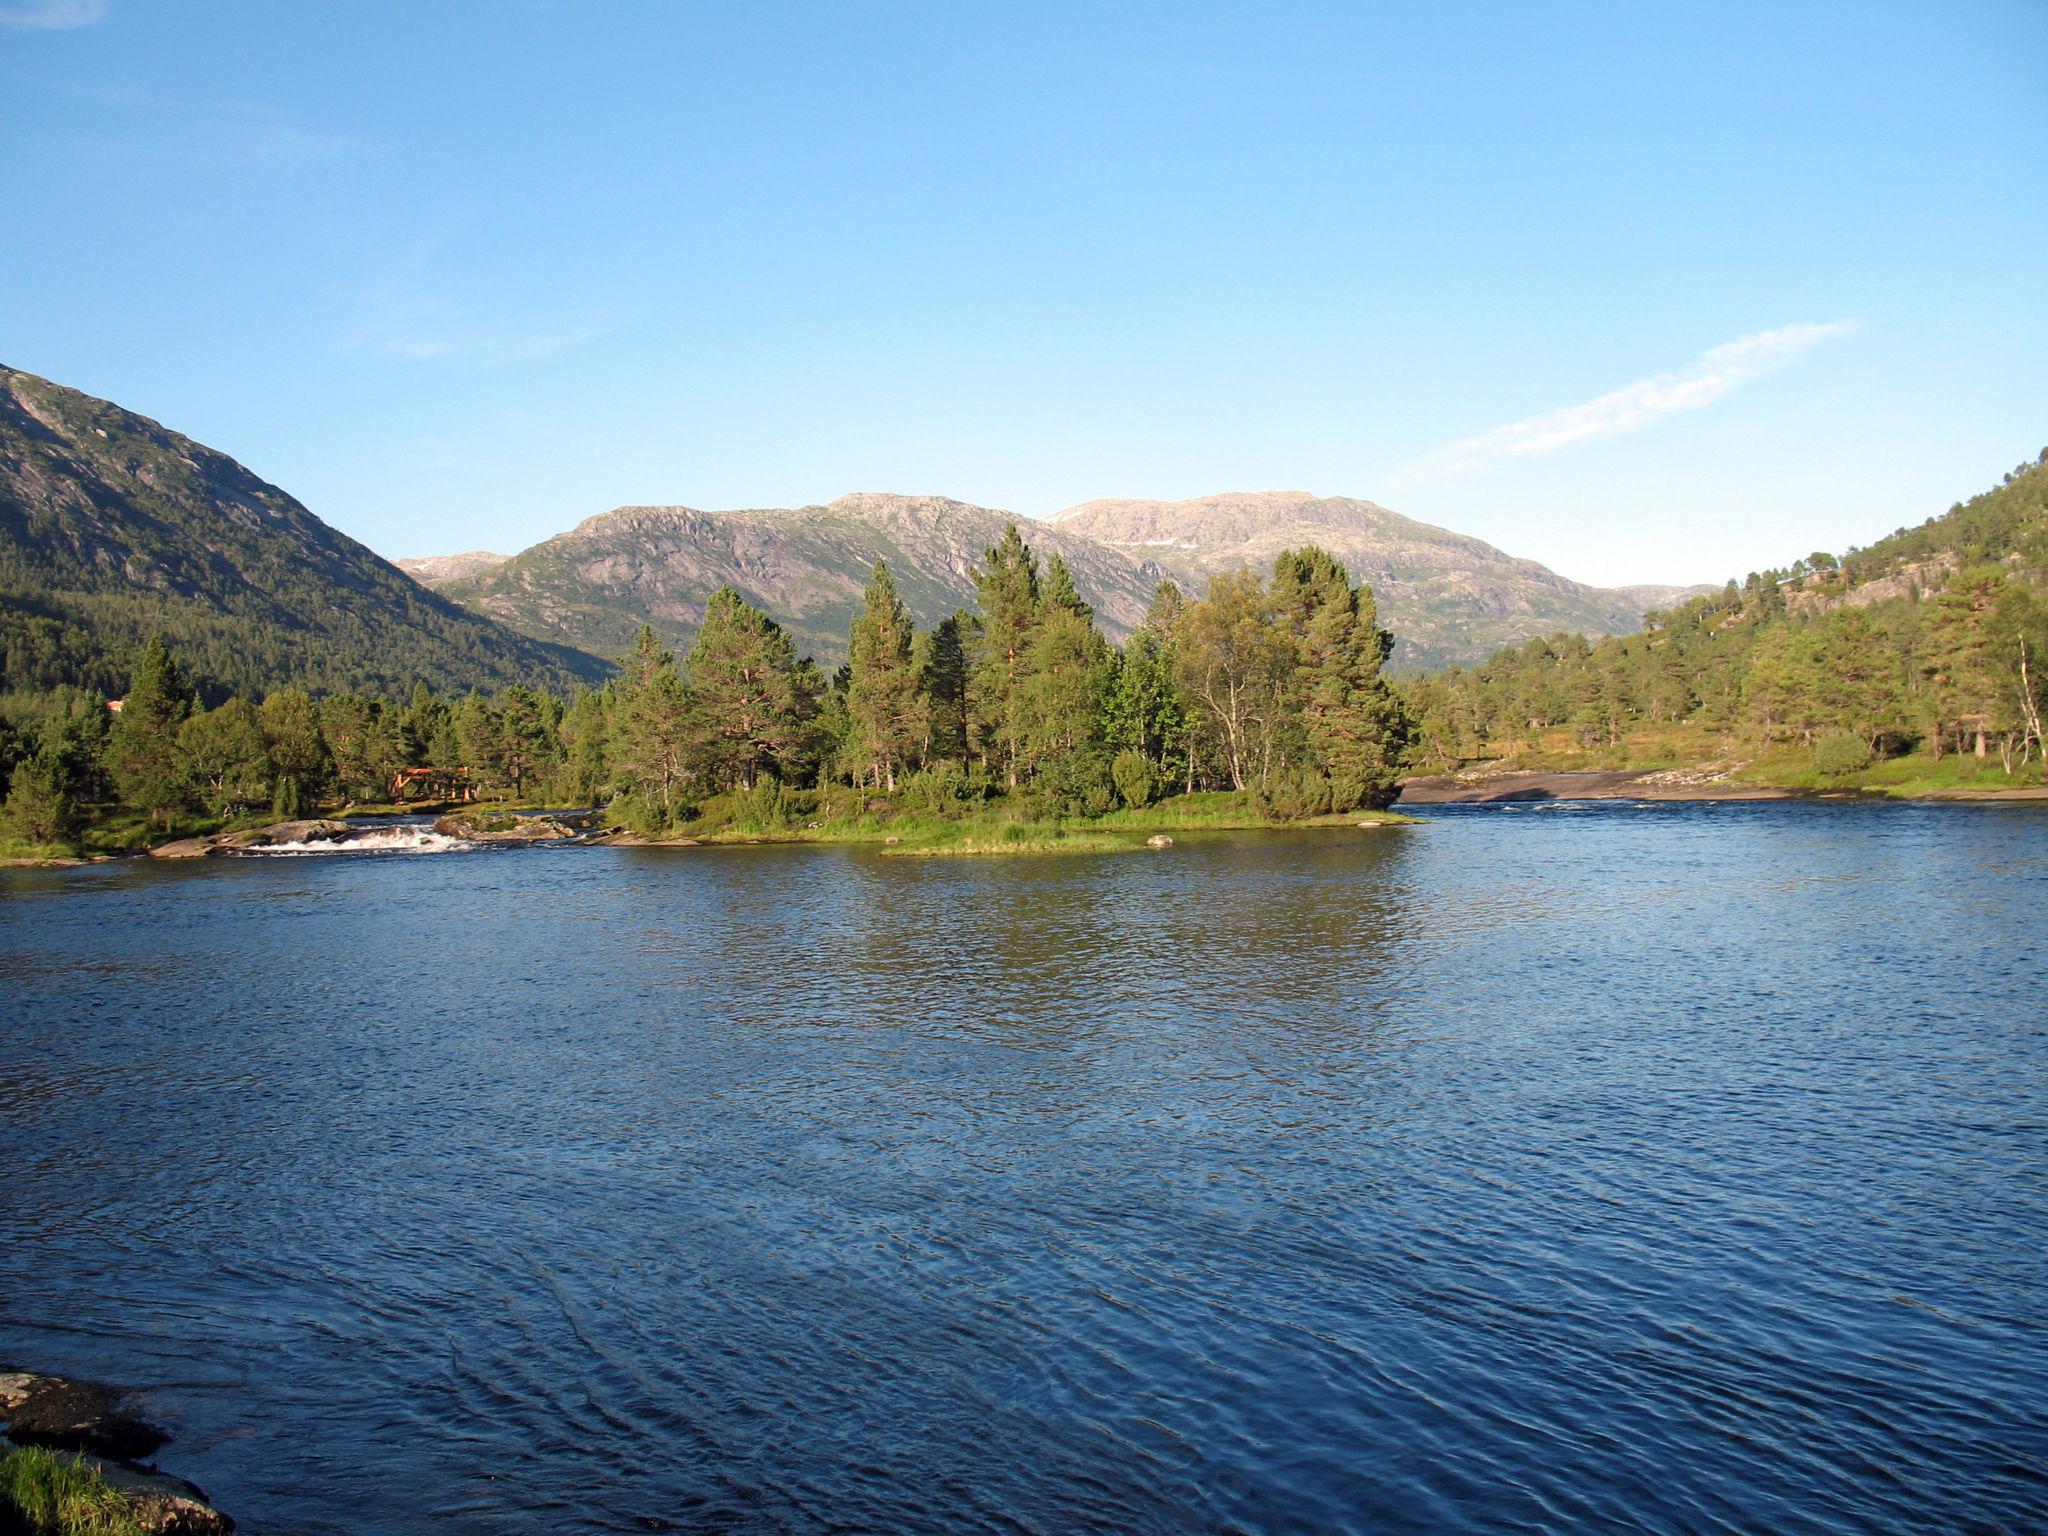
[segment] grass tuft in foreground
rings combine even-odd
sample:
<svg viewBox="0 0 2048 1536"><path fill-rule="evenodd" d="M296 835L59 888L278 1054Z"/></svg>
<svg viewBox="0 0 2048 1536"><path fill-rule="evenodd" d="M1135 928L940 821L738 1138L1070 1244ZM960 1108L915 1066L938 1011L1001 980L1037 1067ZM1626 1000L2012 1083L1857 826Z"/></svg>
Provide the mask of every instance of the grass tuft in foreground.
<svg viewBox="0 0 2048 1536"><path fill-rule="evenodd" d="M134 1516L128 1499L106 1483L98 1471L80 1458L37 1447L17 1447L0 1454L0 1532L8 1536L143 1536L144 1528Z"/></svg>

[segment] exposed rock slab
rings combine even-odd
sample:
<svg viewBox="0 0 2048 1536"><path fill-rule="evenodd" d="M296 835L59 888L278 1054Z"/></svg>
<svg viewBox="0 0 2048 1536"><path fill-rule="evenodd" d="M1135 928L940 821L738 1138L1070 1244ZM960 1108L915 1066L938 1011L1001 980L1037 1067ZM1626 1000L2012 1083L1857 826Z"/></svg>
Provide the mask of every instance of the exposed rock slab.
<svg viewBox="0 0 2048 1536"><path fill-rule="evenodd" d="M1677 801L1740 801L1790 798L1787 791L1776 788L1637 771L1583 771L1551 773L1511 773L1476 776L1437 775L1414 778L1404 782L1397 802L1402 805L1529 802L1614 799Z"/></svg>
<svg viewBox="0 0 2048 1536"><path fill-rule="evenodd" d="M148 1456L168 1441L168 1433L123 1409L124 1393L95 1383L15 1373L0 1379L0 1411L6 1414L9 1435L19 1443L131 1461Z"/></svg>

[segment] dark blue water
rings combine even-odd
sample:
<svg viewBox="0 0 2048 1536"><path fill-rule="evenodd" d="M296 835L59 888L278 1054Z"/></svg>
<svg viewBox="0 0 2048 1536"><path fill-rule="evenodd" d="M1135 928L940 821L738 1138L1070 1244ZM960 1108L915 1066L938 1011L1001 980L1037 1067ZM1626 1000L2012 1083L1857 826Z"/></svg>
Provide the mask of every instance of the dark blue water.
<svg viewBox="0 0 2048 1536"><path fill-rule="evenodd" d="M1416 829L1186 840L1164 855L923 862L826 849L552 850L118 866L0 878L0 1361L145 1385L178 1439L163 1455L256 1531L2015 1532L2048 1527L2048 822L2034 808L1837 805L1441 808Z"/></svg>

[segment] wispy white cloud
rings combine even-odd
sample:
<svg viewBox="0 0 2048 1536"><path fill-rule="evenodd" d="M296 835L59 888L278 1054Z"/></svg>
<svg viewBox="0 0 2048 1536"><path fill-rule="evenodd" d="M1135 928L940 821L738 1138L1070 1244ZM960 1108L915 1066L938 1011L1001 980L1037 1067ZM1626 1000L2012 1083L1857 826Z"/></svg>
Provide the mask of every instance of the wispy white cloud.
<svg viewBox="0 0 2048 1536"><path fill-rule="evenodd" d="M341 352L424 362L463 360L494 362L531 361L551 356L618 330L622 320L611 309L542 307L517 314L492 313L448 296L455 284L443 274L447 255L471 220L467 213L455 210L414 240L391 250L385 266L365 288L357 321L338 341Z"/></svg>
<svg viewBox="0 0 2048 1536"><path fill-rule="evenodd" d="M105 19L109 0L12 0L0 7L0 27L26 31L56 31L73 30L93 25Z"/></svg>
<svg viewBox="0 0 2048 1536"><path fill-rule="evenodd" d="M496 361L532 360L547 357L600 337L617 328L617 320L607 313L543 315L515 320L493 319L451 312L430 316L422 314L369 321L344 341L344 350L422 361L463 358Z"/></svg>
<svg viewBox="0 0 2048 1536"><path fill-rule="evenodd" d="M1684 368L1642 379L1587 401L1522 419L1449 444L1400 469L1392 478L1400 482L1478 472L1505 460L1542 457L1581 442L1640 431L1667 417L1709 406L1749 381L1794 362L1821 343L1856 330L1854 320L1823 323L1801 323L1743 336L1707 350Z"/></svg>

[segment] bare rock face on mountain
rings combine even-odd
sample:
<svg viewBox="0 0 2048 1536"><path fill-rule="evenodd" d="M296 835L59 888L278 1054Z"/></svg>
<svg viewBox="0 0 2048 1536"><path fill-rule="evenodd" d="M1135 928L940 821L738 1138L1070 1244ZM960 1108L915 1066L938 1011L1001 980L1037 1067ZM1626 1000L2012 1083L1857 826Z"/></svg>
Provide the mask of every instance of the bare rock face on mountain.
<svg viewBox="0 0 2048 1536"><path fill-rule="evenodd" d="M862 493L806 508L707 511L675 506L621 507L500 563L436 583L443 594L532 637L606 655L621 654L644 618L673 646L689 644L711 591L728 584L788 627L800 646L829 664L841 658L872 564L886 558L907 607L924 627L974 602L974 575L986 550L1015 522L1042 559L1060 554L1107 632L1119 640L1140 621L1161 580L1172 579L1199 597L1213 573L1244 567L1268 572L1280 551L1314 542L1327 549L1377 592L1383 619L1398 637L1397 664L1410 668L1477 662L1502 645L1558 630L1603 634L1631 632L1645 613L1697 589L1662 587L1603 589L1586 586L1476 540L1413 521L1366 501L1268 491L1179 502L1097 501L1040 522L944 498Z"/></svg>
<svg viewBox="0 0 2048 1536"><path fill-rule="evenodd" d="M393 563L421 585L433 588L483 572L503 563L510 557L487 551L470 551L459 554L401 559Z"/></svg>
<svg viewBox="0 0 2048 1536"><path fill-rule="evenodd" d="M1042 560L1061 555L1107 633L1120 638L1140 621L1163 575L1158 567L1064 529L945 498L864 493L805 508L705 511L684 507L624 507L591 519L490 569L443 584L443 594L530 636L614 656L626 650L643 618L672 645L688 645L713 590L728 584L788 627L799 647L829 663L843 658L849 629L876 559L886 559L906 608L926 627L974 601L974 573L1010 524L1017 523Z"/></svg>
<svg viewBox="0 0 2048 1536"><path fill-rule="evenodd" d="M1050 524L1157 565L1197 594L1213 574L1242 567L1267 572L1280 551L1312 543L1327 550L1376 593L1382 623L1397 636L1396 665L1417 668L1476 662L1502 646L1558 630L1595 634L1628 633L1639 627L1643 613L1702 589L1673 587L1594 588L1570 580L1533 561L1512 557L1485 542L1409 519L1371 502L1292 491L1225 494L1183 501L1097 500L1058 513Z"/></svg>

